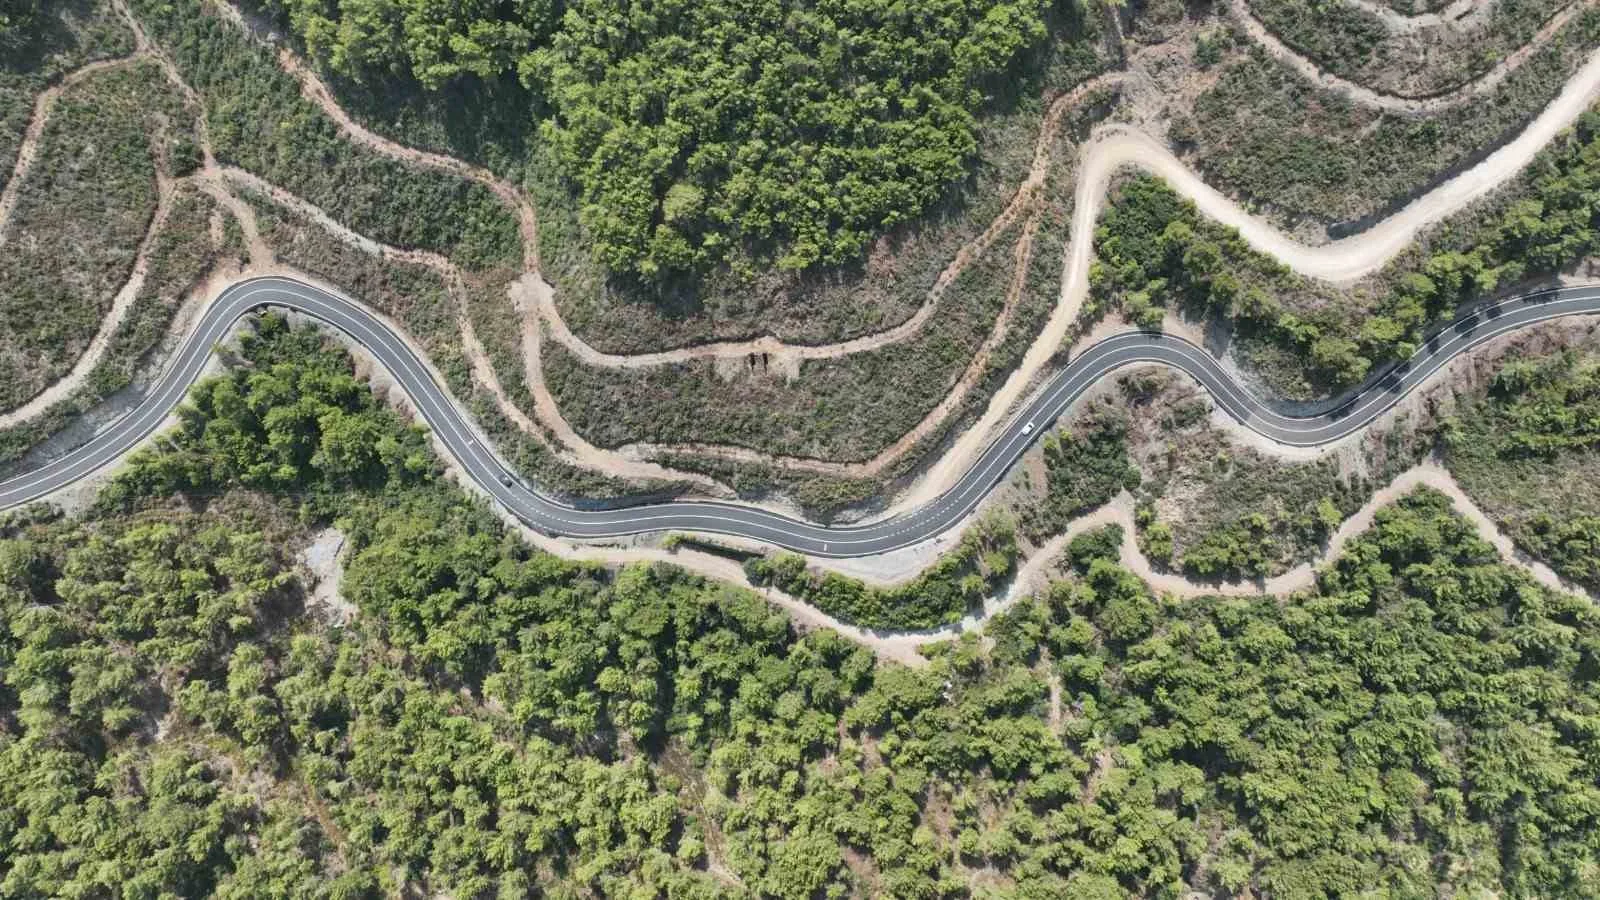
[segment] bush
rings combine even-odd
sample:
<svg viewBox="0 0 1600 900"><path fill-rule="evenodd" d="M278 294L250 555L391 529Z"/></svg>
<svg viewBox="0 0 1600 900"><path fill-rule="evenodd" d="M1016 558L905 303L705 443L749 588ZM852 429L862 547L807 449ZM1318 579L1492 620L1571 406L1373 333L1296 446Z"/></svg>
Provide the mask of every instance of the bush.
<svg viewBox="0 0 1600 900"><path fill-rule="evenodd" d="M1018 553L1013 524L1007 519L989 516L968 529L957 548L945 554L913 580L901 586L887 589L872 587L859 580L831 572L816 574L808 571L805 557L790 553L751 558L744 567L753 584L773 586L845 622L873 629L925 629L958 622L963 614L978 605L1011 576Z"/></svg>

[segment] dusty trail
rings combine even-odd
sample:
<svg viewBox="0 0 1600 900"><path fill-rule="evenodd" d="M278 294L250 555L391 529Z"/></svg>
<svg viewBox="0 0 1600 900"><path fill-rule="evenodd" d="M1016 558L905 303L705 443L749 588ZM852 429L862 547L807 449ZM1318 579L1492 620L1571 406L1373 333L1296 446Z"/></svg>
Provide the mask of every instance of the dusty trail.
<svg viewBox="0 0 1600 900"><path fill-rule="evenodd" d="M1251 39L1262 46L1270 55L1308 80L1326 89L1340 93L1365 106L1396 113L1422 114L1440 111L1476 99L1493 90L1544 46L1551 37L1596 0L1577 1L1551 17L1528 42L1502 59L1477 79L1450 91L1426 96L1408 97L1375 91L1327 72L1310 59L1292 49L1274 34L1250 11L1247 0L1230 0L1229 10L1235 20Z"/></svg>

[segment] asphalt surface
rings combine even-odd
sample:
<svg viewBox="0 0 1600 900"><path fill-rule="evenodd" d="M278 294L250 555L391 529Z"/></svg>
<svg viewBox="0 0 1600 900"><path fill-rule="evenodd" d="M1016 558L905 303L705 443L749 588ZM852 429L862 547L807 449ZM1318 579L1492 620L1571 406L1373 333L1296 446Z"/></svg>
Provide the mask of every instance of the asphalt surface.
<svg viewBox="0 0 1600 900"><path fill-rule="evenodd" d="M412 399L420 415L478 486L530 526L550 535L597 538L670 530L733 535L823 557L865 556L902 548L943 533L966 517L1051 423L1093 384L1120 368L1156 363L1179 369L1198 381L1227 413L1272 440L1292 446L1315 446L1338 440L1365 426L1457 355L1509 331L1563 316L1600 313L1600 285L1555 289L1508 299L1472 312L1436 333L1412 358L1363 388L1308 415L1285 415L1247 392L1206 351L1183 339L1162 333L1138 332L1113 336L1093 345L1041 386L954 486L927 504L887 519L861 526L831 527L809 523L750 506L716 501L671 501L602 509L577 508L531 489L506 468L414 352L378 316L359 303L292 279L268 276L230 286L207 311L156 384L138 406L68 454L0 484L0 510L37 500L117 460L162 424L201 373L214 346L228 337L240 317L267 307L290 308L347 333L380 360Z"/></svg>

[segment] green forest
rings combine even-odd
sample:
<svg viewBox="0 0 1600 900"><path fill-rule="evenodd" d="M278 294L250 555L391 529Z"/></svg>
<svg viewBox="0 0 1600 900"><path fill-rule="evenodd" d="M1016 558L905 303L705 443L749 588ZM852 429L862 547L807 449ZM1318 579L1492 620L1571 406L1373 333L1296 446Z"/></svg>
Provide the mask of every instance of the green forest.
<svg viewBox="0 0 1600 900"><path fill-rule="evenodd" d="M573 187L600 260L613 270L650 281L703 272L718 264L773 264L788 270L855 260L883 230L919 217L965 177L976 150L976 115L1019 58L1045 37L1046 0L836 0L796 3L773 0L663 0L640 4L601 0L539 0L438 4L407 0L269 0L266 10L281 17L318 61L358 83L403 77L434 91L476 81L518 80L530 93L528 106Z"/></svg>
<svg viewBox="0 0 1600 900"><path fill-rule="evenodd" d="M966 638L933 647L923 669L882 662L830 632L801 633L758 596L656 564L611 571L534 552L443 478L422 434L376 401L341 350L269 316L242 341L232 370L197 387L178 427L107 486L90 514L69 518L30 508L0 519L0 896L628 896L1181 897L1188 891L1304 898L1354 894L1581 897L1600 874L1600 619L1587 601L1549 591L1503 563L1439 495L1421 491L1384 510L1308 593L1290 598L1165 600L1115 563L1116 529L1083 534L1068 549L1069 574ZM341 623L309 604L289 550L330 523L348 538L342 594L359 612Z"/></svg>

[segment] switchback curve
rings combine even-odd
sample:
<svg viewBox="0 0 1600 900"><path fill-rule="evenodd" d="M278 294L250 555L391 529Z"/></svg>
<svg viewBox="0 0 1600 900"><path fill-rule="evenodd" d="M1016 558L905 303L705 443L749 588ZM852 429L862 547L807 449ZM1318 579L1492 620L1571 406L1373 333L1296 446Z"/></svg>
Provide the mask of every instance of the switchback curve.
<svg viewBox="0 0 1600 900"><path fill-rule="evenodd" d="M440 442L478 486L532 528L548 534L592 539L671 530L734 535L821 557L867 556L910 546L959 525L1052 422L1092 385L1121 368L1143 364L1167 365L1185 372L1208 390L1221 408L1255 431L1286 445L1312 446L1334 442L1361 429L1456 356L1502 334L1542 321L1574 315L1600 313L1600 284L1535 292L1481 307L1434 334L1413 358L1313 416L1281 414L1243 388L1204 350L1180 338L1156 332L1128 332L1099 341L1042 385L952 488L927 503L896 516L866 525L839 527L816 525L743 504L711 501L674 501L633 505L568 504L524 484L510 472L417 355L374 312L358 302L288 277L266 277L243 281L228 288L205 311L168 368L140 405L71 453L0 484L0 510L39 499L116 461L162 424L201 373L214 347L249 313L274 306L300 312L349 335L388 368Z"/></svg>

